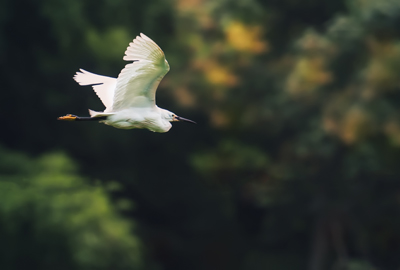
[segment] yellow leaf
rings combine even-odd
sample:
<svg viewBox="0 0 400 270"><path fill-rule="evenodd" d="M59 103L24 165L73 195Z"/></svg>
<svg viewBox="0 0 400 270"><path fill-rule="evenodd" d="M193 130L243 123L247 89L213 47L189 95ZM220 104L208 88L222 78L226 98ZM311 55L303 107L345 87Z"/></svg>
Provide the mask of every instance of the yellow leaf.
<svg viewBox="0 0 400 270"><path fill-rule="evenodd" d="M247 26L241 23L242 22L231 22L225 30L226 37L229 44L235 49L239 51L255 53L256 54L268 51L268 43L261 40L261 36L262 30L260 26Z"/></svg>

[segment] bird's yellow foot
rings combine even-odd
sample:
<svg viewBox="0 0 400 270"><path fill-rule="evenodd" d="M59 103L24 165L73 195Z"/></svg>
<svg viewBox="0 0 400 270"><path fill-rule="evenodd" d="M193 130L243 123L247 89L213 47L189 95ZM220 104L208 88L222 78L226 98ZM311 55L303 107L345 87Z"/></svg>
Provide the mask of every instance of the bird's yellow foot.
<svg viewBox="0 0 400 270"><path fill-rule="evenodd" d="M76 120L77 118L77 116L70 114L68 114L68 115L60 117L57 118L57 120L72 121Z"/></svg>

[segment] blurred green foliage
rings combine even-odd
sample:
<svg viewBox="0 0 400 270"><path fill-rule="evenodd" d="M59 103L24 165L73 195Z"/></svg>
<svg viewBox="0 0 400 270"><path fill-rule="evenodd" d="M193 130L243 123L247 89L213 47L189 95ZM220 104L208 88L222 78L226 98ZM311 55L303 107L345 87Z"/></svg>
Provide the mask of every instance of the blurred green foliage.
<svg viewBox="0 0 400 270"><path fill-rule="evenodd" d="M49 154L33 159L25 155L12 152L2 148L0 156L1 171L0 180L0 217L1 223L0 230L1 240L0 265L1 269L25 269L29 268L50 269L139 269L141 265L140 241L132 235L132 223L125 220L118 215L107 194L107 189L100 185L92 185L76 174L76 166L63 154Z"/></svg>
<svg viewBox="0 0 400 270"><path fill-rule="evenodd" d="M0 269L231 269L306 269L313 270L338 269L392 270L400 268L399 165L400 147L400 2L395 0L278 0L151 0L67 0L51 1L1 0L0 5L0 71L3 91L0 109L2 117L0 160ZM177 123L167 134L154 134L144 130L118 130L95 123L58 123L55 117L69 113L84 115L87 109L102 110L102 105L89 87L79 87L71 78L79 68L115 77L126 63L121 59L126 46L140 31L155 40L164 51L171 67L157 93L157 104L198 122L197 127Z"/></svg>

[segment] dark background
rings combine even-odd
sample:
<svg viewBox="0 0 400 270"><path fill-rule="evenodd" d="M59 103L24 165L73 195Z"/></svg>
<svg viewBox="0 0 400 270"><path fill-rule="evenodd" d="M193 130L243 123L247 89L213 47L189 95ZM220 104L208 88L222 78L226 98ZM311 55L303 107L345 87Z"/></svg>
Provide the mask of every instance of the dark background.
<svg viewBox="0 0 400 270"><path fill-rule="evenodd" d="M173 1L103 0L0 0L0 79L1 83L0 116L0 269L94 269L195 270L199 269L290 270L394 270L400 268L400 2L388 0L177 0ZM168 133L158 134L143 130L119 130L99 123L59 122L56 117L70 113L87 116L87 109L102 110L103 106L90 87L80 87L71 78L80 67L95 73L116 77L125 64L122 58L128 43L142 31L164 50L171 68L157 91L157 104L182 116L197 121L197 125L175 123Z"/></svg>

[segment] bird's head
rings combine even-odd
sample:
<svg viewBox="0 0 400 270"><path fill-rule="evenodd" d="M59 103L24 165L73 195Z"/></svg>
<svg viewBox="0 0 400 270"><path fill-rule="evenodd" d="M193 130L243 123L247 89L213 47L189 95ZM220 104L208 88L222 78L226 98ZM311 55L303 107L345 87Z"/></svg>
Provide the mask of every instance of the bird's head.
<svg viewBox="0 0 400 270"><path fill-rule="evenodd" d="M170 122L176 122L181 121L188 122L196 124L197 123L193 121L179 116L174 113L164 109L162 109L162 117L166 120Z"/></svg>

